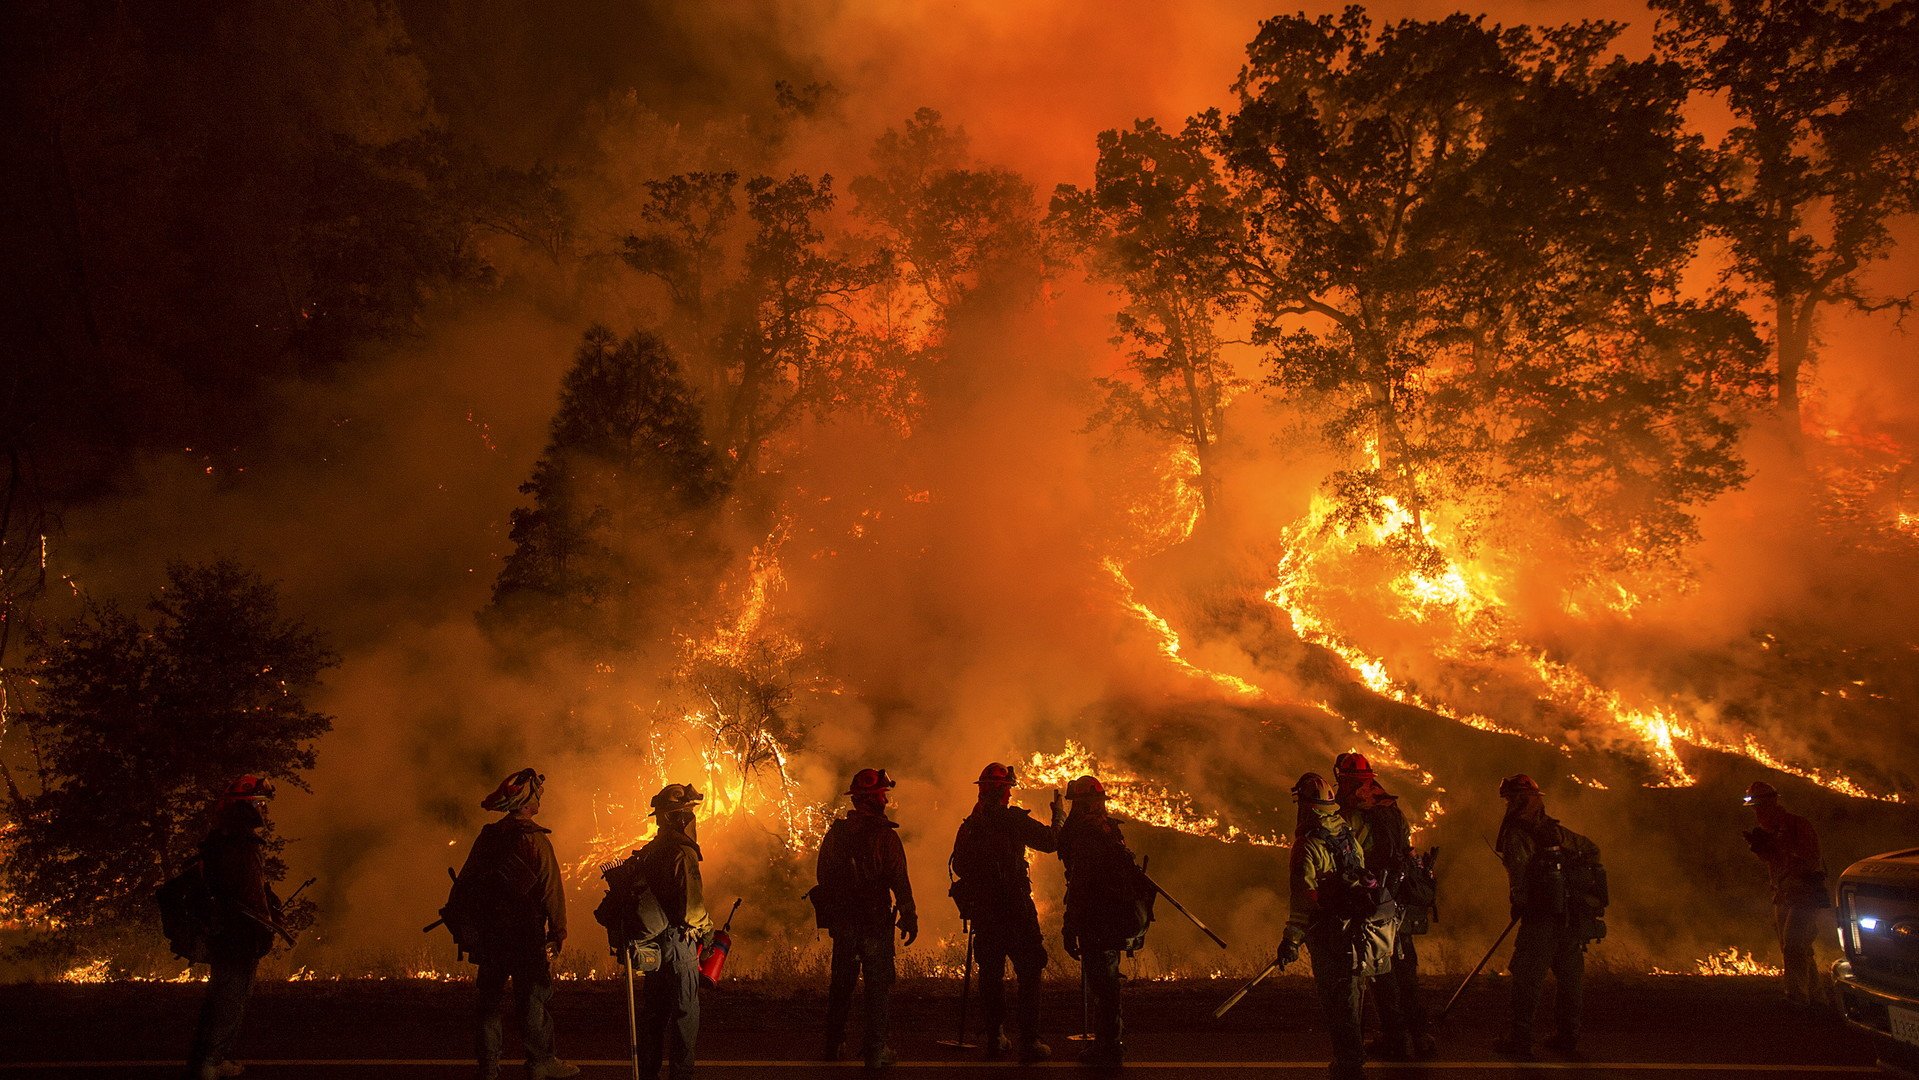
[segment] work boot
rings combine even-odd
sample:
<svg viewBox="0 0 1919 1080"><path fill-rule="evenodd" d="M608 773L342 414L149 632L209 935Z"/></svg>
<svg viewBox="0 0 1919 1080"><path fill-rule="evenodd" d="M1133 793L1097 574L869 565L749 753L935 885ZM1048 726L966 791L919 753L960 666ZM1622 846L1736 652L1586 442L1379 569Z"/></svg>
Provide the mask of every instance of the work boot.
<svg viewBox="0 0 1919 1080"><path fill-rule="evenodd" d="M1035 1037L1023 1037L1019 1046L1018 1059L1021 1064L1032 1064L1044 1061L1051 1057L1051 1051L1049 1046Z"/></svg>
<svg viewBox="0 0 1919 1080"><path fill-rule="evenodd" d="M1509 1059L1524 1061L1536 1060L1530 1039L1508 1034L1494 1045L1495 1052Z"/></svg>
<svg viewBox="0 0 1919 1080"><path fill-rule="evenodd" d="M1413 1037L1413 1046L1414 1056L1419 1059L1426 1059L1431 1057L1436 1053L1437 1045L1436 1037L1428 1033L1422 1032Z"/></svg>
<svg viewBox="0 0 1919 1080"><path fill-rule="evenodd" d="M824 1041L820 1060L824 1062L838 1062L843 1060L843 1052L844 1036L829 1036Z"/></svg>
<svg viewBox="0 0 1919 1080"><path fill-rule="evenodd" d="M236 1077L244 1073L245 1068L243 1064L229 1060L218 1062L214 1067L217 1075L224 1078Z"/></svg>
<svg viewBox="0 0 1919 1080"><path fill-rule="evenodd" d="M1571 1034L1559 1033L1546 1039L1543 1044L1546 1048L1564 1057L1576 1059L1581 1057L1577 1042L1577 1037Z"/></svg>
<svg viewBox="0 0 1919 1080"><path fill-rule="evenodd" d="M566 1080L580 1075L581 1070L576 1066L555 1057L534 1065L529 1065L528 1074L535 1080Z"/></svg>
<svg viewBox="0 0 1919 1080"><path fill-rule="evenodd" d="M1090 1068L1118 1068L1124 1065L1124 1049L1122 1044L1114 1043L1101 1043L1095 1042L1082 1051L1080 1058L1081 1063Z"/></svg>
<svg viewBox="0 0 1919 1080"><path fill-rule="evenodd" d="M889 1068L895 1064L897 1060L895 1053L888 1047L883 1045L879 1047L868 1049L865 1055L865 1068L870 1071L879 1071Z"/></svg>
<svg viewBox="0 0 1919 1080"><path fill-rule="evenodd" d="M1004 1056L1010 1048L1010 1042L1005 1036L1003 1028L996 1026L989 1026L987 1033L983 1036L983 1056L986 1061L998 1060Z"/></svg>

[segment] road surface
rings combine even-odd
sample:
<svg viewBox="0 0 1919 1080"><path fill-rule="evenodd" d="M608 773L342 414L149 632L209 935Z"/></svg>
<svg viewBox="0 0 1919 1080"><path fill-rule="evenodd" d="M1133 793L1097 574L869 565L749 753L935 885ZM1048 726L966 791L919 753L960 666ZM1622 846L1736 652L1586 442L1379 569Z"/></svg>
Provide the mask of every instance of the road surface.
<svg viewBox="0 0 1919 1080"><path fill-rule="evenodd" d="M1776 1001L1774 985L1758 978L1673 978L1591 979L1583 1061L1505 1062L1490 1052L1504 1016L1505 981L1494 977L1470 990L1443 1031L1435 1061L1375 1064L1381 1077L1646 1078L1796 1078L1874 1076L1874 1047L1831 1016L1807 1015ZM472 1077L469 988L459 983L263 983L249 1015L240 1055L259 1080L327 1080L375 1077L433 1080ZM198 985L0 985L0 1080L176 1076L200 992ZM1127 986L1128 1072L1147 1077L1239 1078L1323 1075L1329 1051L1305 979L1289 978L1259 989L1222 1022L1209 1012L1232 988L1217 982L1152 983ZM825 1004L820 987L779 988L741 983L708 993L704 1005L701 1074L719 1080L756 1077L790 1080L857 1075L858 1064L824 1065L814 1061ZM1072 1075L1080 1008L1072 986L1049 987L1044 1010L1057 1060L1034 1068L966 1059L940 1042L956 1035L957 986L909 979L896 991L894 1045L902 1060L897 1075L922 1080L1029 1073L1039 1077ZM623 988L617 983L562 983L554 1001L561 1053L601 1079L628 1075Z"/></svg>

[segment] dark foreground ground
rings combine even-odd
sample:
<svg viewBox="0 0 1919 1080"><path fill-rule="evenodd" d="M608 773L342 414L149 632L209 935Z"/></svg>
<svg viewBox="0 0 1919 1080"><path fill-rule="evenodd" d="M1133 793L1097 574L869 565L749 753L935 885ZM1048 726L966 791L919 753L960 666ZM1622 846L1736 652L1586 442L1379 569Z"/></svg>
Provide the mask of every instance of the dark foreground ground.
<svg viewBox="0 0 1919 1080"><path fill-rule="evenodd" d="M1871 1077L1875 1053L1868 1041L1831 1016L1806 1016L1779 1003L1768 979L1675 977L1600 981L1589 987L1586 1060L1507 1064L1489 1052L1504 1017L1505 980L1488 978L1470 990L1443 1030L1436 1061L1377 1066L1385 1077ZM354 982L262 985L241 1044L249 1075L265 1080L383 1077L430 1080L471 1076L469 987L459 983ZM0 985L0 1078L158 1077L175 1075L200 992L198 985ZM1258 989L1222 1022L1209 1015L1232 987L1220 982L1148 983L1127 988L1129 1071L1144 1075L1215 1078L1322 1074L1329 1050L1304 979L1290 978ZM788 992L742 983L706 995L701 1047L703 1075L715 1078L774 1077L782 1080L859 1075L857 1067L814 1064L824 1003L819 991ZM1049 988L1045 1016L1058 1061L1035 1070L969 1061L938 1041L956 1035L957 987L951 983L911 979L896 992L894 1038L902 1076L932 1080L991 1072L1071 1076L1078 1045L1064 1037L1079 1027L1079 999L1072 987ZM604 1080L627 1075L624 988L618 983L562 984L555 1003L561 1053Z"/></svg>

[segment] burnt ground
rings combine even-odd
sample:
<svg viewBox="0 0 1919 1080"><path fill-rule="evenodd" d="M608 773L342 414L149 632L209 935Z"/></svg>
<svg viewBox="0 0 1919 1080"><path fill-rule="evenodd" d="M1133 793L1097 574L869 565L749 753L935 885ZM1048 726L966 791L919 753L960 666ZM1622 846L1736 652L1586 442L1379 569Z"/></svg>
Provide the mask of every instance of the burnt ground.
<svg viewBox="0 0 1919 1080"><path fill-rule="evenodd" d="M1489 1052L1504 1017L1505 979L1492 976L1473 986L1445 1026L1435 1062L1382 1068L1386 1076L1870 1076L1876 1052L1867 1039L1831 1016L1808 1016L1777 1001L1771 979L1602 977L1589 984L1586 1061L1572 1064L1547 1058L1527 1069L1504 1065ZM373 982L270 983L258 989L241 1046L251 1077L276 1078L395 1076L421 1080L470 1076L470 988L462 983ZM0 985L0 1077L168 1076L176 1073L201 988L150 984L79 985ZM1318 1075L1329 1053L1305 978L1287 977L1261 987L1222 1022L1209 1015L1233 986L1225 982L1146 983L1127 986L1128 1053L1136 1073L1188 1076ZM848 1075L851 1069L804 1065L817 1051L824 1006L822 988L739 983L706 994L700 1051L714 1077ZM555 1002L561 1053L606 1080L627 1075L624 989L618 982L562 983ZM958 988L951 981L904 980L896 995L894 1041L906 1076L960 1076L980 1071L937 1042L955 1035ZM1078 1045L1063 1038L1079 1026L1079 1000L1074 987L1049 985L1044 1016L1058 1057L1070 1060ZM1432 987L1436 1002L1450 990Z"/></svg>

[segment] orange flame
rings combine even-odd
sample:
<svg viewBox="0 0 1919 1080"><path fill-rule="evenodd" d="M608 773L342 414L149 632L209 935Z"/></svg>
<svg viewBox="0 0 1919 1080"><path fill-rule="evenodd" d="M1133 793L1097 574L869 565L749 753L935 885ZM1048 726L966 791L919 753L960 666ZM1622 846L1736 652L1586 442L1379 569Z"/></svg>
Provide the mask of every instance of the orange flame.
<svg viewBox="0 0 1919 1080"><path fill-rule="evenodd" d="M1116 815L1144 824L1228 843L1243 842L1254 846L1287 847L1285 837L1252 833L1195 808L1189 794L1158 786L1126 772L1105 766L1083 745L1069 740L1062 751L1056 754L1034 753L1025 762L1025 776L1036 786L1060 788L1081 774L1098 776L1107 789L1108 809Z"/></svg>

